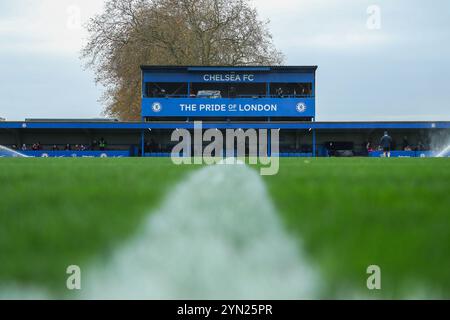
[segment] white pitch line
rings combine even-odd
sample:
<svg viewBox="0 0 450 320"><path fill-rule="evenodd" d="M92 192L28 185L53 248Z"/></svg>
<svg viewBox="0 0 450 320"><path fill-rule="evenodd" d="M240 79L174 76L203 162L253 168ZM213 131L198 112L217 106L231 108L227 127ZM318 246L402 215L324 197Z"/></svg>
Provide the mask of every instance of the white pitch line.
<svg viewBox="0 0 450 320"><path fill-rule="evenodd" d="M134 239L118 249L109 262L100 264L84 273L81 297L87 299L247 299L279 299L316 298L318 290L318 277L301 253L296 241L288 235L283 228L261 178L255 171L246 166L229 166L217 165L200 169L172 190L160 208L151 214Z"/></svg>

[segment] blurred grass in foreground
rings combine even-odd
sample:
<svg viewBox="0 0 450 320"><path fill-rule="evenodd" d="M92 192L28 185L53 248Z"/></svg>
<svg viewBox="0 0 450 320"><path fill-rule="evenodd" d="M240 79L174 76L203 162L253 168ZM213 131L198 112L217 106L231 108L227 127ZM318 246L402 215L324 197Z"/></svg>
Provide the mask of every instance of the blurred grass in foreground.
<svg viewBox="0 0 450 320"><path fill-rule="evenodd" d="M77 264L83 269L92 257L113 249L135 231L138 225L153 206L157 205L173 183L180 179L186 171L196 167L192 166L174 166L169 159L144 159L140 158L124 159L22 159L0 159L0 285L11 282L23 285L45 285L56 291L65 290L65 270L68 265Z"/></svg>
<svg viewBox="0 0 450 320"><path fill-rule="evenodd" d="M282 159L279 175L264 177L287 228L301 239L313 262L322 271L327 285L324 297L347 297L355 292L369 297L398 298L443 297L450 298L450 159L318 159ZM382 290L378 292L366 290L366 268L373 264L381 266Z"/></svg>
<svg viewBox="0 0 450 320"><path fill-rule="evenodd" d="M279 175L263 177L288 230L302 242L312 262L321 272L326 284L324 297L350 297L355 293L370 297L396 298L415 297L425 292L426 297L450 297L450 161L445 159L281 159ZM50 288L56 293L65 292L66 266L76 263L84 269L91 259L107 253L121 244L131 235L149 211L162 201L171 186L181 180L186 173L199 166L174 166L170 159L0 159L0 286L10 283ZM382 272L382 291L376 293L366 290L366 267L372 264L380 265Z"/></svg>

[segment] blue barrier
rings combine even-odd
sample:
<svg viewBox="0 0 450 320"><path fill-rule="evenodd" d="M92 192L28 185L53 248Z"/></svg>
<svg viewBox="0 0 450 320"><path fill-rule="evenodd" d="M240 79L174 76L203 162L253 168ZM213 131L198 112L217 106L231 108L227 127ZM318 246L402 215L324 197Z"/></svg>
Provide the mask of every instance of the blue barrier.
<svg viewBox="0 0 450 320"><path fill-rule="evenodd" d="M147 157L170 157L171 155L171 153L155 152L151 152L153 153L145 153L144 156Z"/></svg>
<svg viewBox="0 0 450 320"><path fill-rule="evenodd" d="M279 156L282 157L311 157L313 156L312 153L280 153ZM276 154L272 154L273 157Z"/></svg>
<svg viewBox="0 0 450 320"><path fill-rule="evenodd" d="M432 157L436 156L437 153L433 151L391 151L391 157L398 158L402 158L402 157L407 158L411 158L422 157L420 158ZM370 158L371 157L382 157L383 155L383 151L374 151L369 153Z"/></svg>
<svg viewBox="0 0 450 320"><path fill-rule="evenodd" d="M20 153L26 156L35 157L80 157L84 158L103 157L113 158L122 157L130 157L131 155L130 151L36 151L29 150L25 151L20 151ZM438 152L432 151L391 151L391 157L396 158L415 158L420 157L422 158L435 157ZM279 157L312 157L313 153L295 153L283 152L278 154ZM153 153L145 153L144 157L170 157L172 153L164 152L157 152ZM369 157L377 158L383 156L383 151L374 151L369 153ZM272 154L272 156L276 156L276 154ZM450 157L449 153L446 157Z"/></svg>
<svg viewBox="0 0 450 320"><path fill-rule="evenodd" d="M126 157L130 157L130 151L45 151L41 150L37 151L31 150L21 151L22 154L33 157L74 157L72 158L79 157L91 157L89 158L96 157L109 158Z"/></svg>
<svg viewBox="0 0 450 320"><path fill-rule="evenodd" d="M312 157L312 153L279 153L278 156L281 157ZM171 153L145 153L145 157L170 157L171 155ZM272 154L272 156L276 156L276 154Z"/></svg>
<svg viewBox="0 0 450 320"><path fill-rule="evenodd" d="M238 98L234 99L228 98L209 99L201 98L183 98L175 99L165 98L142 98L142 117L170 117L174 116L181 117L196 117L200 116L205 117L271 117L315 117L315 98L264 98Z"/></svg>

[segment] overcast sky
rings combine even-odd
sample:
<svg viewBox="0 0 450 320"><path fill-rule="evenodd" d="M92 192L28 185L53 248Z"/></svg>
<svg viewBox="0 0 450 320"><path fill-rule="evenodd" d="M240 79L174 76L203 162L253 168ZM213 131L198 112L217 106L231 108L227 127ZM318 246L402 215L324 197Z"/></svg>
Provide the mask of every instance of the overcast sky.
<svg viewBox="0 0 450 320"><path fill-rule="evenodd" d="M276 46L286 55L285 65L318 65L317 84L317 112L319 121L338 120L450 120L450 1L388 0L373 1L359 0L253 0L262 18L271 19L270 27ZM0 0L0 116L12 120L21 120L25 118L50 117L68 118L99 117L103 107L98 101L103 89L95 85L92 72L84 71L78 56L86 34L81 26L93 15L101 11L104 0Z"/></svg>

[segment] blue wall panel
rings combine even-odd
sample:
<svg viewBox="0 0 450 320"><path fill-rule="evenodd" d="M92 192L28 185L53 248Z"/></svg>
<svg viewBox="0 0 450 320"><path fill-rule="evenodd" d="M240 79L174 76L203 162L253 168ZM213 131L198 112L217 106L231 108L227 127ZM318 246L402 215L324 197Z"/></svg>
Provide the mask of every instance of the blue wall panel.
<svg viewBox="0 0 450 320"><path fill-rule="evenodd" d="M261 98L211 99L183 98L174 99L166 98L143 98L142 105L142 115L145 117L166 117L170 116L187 117L194 117L198 116L205 117L295 117L314 117L315 113L315 102L314 98Z"/></svg>
<svg viewBox="0 0 450 320"><path fill-rule="evenodd" d="M398 158L406 157L411 158L419 157L421 158L432 157L436 156L437 152L433 151L391 151L391 157ZM384 152L380 151L373 151L375 152L370 152L369 155L371 157L382 157Z"/></svg>
<svg viewBox="0 0 450 320"><path fill-rule="evenodd" d="M388 129L450 129L450 121L444 121L442 122L313 122L291 123L272 123L268 122L254 123L213 123L215 122L202 123L205 129L213 128L224 129L239 129L237 128L247 129L251 128L256 129L298 129L302 130L307 129L332 130L356 130L377 129L381 130ZM194 122L188 122L159 123L149 122L112 122L108 123L102 122L0 122L0 130L18 129L25 131L32 129L47 129L51 130L64 129L82 129L105 130L136 130L159 129L173 129L177 128L194 129Z"/></svg>
<svg viewBox="0 0 450 320"><path fill-rule="evenodd" d="M267 82L280 83L289 83L314 82L314 73L256 73L248 72L228 73L206 72L202 73L196 72L191 73L157 72L144 72L143 77L144 82L171 82L176 83L180 82L205 83L236 83L237 85L240 83L263 83Z"/></svg>
<svg viewBox="0 0 450 320"><path fill-rule="evenodd" d="M28 156L33 157L129 157L131 152L127 151L46 151L42 150L38 151L28 150L26 151L18 151L21 153Z"/></svg>

